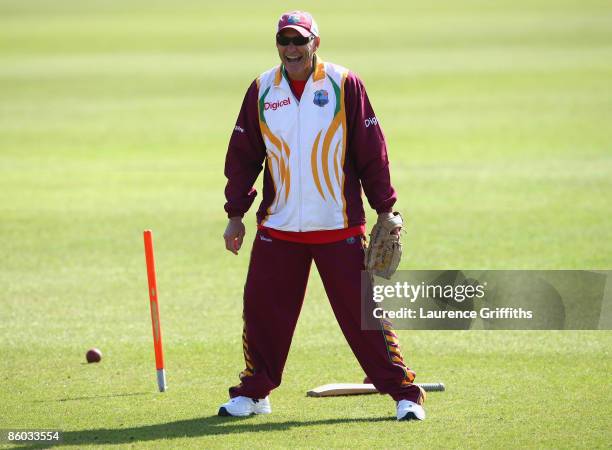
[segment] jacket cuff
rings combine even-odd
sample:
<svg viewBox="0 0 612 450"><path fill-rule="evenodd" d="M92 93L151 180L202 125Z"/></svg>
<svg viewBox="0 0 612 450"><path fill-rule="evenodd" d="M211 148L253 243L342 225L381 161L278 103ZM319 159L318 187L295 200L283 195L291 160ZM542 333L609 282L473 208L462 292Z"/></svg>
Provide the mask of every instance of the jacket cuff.
<svg viewBox="0 0 612 450"><path fill-rule="evenodd" d="M235 210L231 210L227 212L227 216L229 220L230 219L234 217L238 217L242 218L244 217L244 213Z"/></svg>

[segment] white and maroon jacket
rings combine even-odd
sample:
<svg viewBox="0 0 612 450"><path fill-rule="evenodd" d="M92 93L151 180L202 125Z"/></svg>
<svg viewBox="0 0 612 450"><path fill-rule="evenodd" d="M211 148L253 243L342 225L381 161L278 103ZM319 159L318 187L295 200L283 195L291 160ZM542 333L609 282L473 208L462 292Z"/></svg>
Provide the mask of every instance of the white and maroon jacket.
<svg viewBox="0 0 612 450"><path fill-rule="evenodd" d="M391 185L385 138L368 99L363 83L355 74L340 66L322 61L315 57L315 69L306 84L299 103L293 94L283 68L279 66L260 75L248 89L230 141L225 164L225 175L228 180L225 190L228 217L243 216L253 203L256 193L253 186L264 164L263 199L257 213L258 224L272 229L297 232L341 229L366 223L361 195L362 187L371 206L378 212L390 211L397 197Z"/></svg>

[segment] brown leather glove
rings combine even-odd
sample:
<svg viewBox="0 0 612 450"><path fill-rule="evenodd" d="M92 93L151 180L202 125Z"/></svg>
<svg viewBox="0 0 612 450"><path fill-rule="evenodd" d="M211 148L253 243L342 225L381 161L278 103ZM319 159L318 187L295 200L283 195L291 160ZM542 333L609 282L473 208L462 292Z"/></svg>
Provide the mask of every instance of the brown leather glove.
<svg viewBox="0 0 612 450"><path fill-rule="evenodd" d="M386 214L380 214L377 221L370 234L370 240L365 253L365 269L369 271L372 275L376 275L386 279L390 279L397 269L401 259L402 251L402 245L400 241L400 232L403 222L401 215L397 212Z"/></svg>

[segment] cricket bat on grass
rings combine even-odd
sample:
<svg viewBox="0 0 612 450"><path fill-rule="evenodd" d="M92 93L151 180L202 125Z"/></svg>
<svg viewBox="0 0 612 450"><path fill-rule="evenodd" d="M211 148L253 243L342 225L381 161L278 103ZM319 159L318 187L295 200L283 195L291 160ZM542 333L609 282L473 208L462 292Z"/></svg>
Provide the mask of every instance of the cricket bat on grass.
<svg viewBox="0 0 612 450"><path fill-rule="evenodd" d="M353 395L374 394L379 392L373 384L365 383L333 383L319 386L307 392L307 396L312 397L323 397L340 396ZM443 383L423 383L419 384L416 384L428 392L437 391L445 391L445 387Z"/></svg>

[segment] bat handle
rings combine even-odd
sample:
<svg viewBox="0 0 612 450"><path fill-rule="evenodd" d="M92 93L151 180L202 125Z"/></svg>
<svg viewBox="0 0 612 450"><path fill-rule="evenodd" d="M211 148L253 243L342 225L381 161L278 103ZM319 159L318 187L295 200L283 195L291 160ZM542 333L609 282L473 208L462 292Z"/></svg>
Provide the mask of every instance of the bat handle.
<svg viewBox="0 0 612 450"><path fill-rule="evenodd" d="M418 386L422 388L427 392L433 392L437 391L441 392L446 390L444 384L442 383L417 383Z"/></svg>

